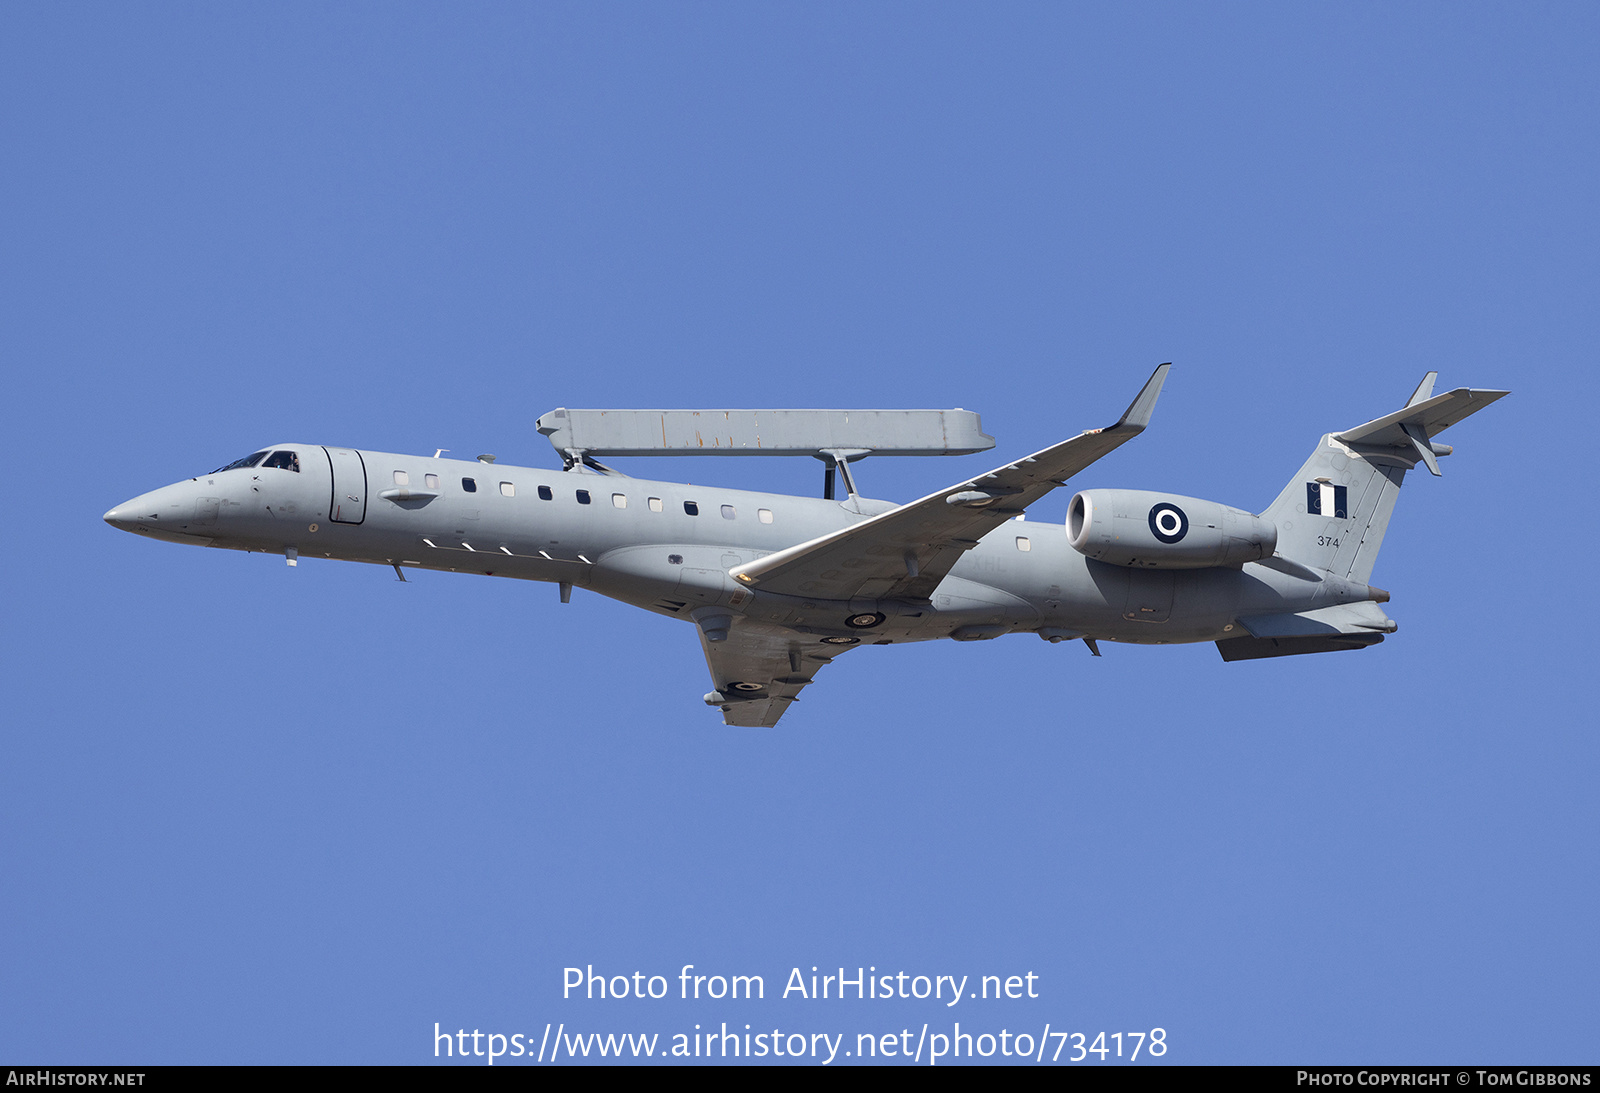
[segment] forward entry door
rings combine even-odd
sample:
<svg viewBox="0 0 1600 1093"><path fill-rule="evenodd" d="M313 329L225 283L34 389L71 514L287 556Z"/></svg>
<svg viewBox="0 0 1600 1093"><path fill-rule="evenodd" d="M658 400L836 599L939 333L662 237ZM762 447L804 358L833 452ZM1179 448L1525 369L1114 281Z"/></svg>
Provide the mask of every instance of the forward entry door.
<svg viewBox="0 0 1600 1093"><path fill-rule="evenodd" d="M332 474L332 488L329 511L330 521L350 524L360 524L364 522L367 486L364 462L358 450L323 447L329 458Z"/></svg>

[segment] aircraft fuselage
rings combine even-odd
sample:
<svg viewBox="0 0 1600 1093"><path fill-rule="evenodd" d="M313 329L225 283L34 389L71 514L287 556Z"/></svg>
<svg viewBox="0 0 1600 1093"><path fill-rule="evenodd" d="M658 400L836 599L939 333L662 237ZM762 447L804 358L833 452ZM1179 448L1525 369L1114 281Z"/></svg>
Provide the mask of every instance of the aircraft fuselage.
<svg viewBox="0 0 1600 1093"><path fill-rule="evenodd" d="M836 601L775 594L744 588L727 575L730 568L829 533L893 507L892 503L855 498L840 501L596 474L301 444L282 444L252 465L226 469L173 484L121 504L104 518L115 527L166 540L239 550L525 579L577 586L665 615L686 618L697 608L710 606L843 644L982 639L1028 631L1054 641L1082 637L1150 644L1214 641L1236 635L1239 616L1298 611L1369 599L1368 587L1324 575L1312 580L1258 564L1182 570L1136 569L1093 561L1072 550L1062 525L1011 519L987 535L954 566L928 602ZM886 616L876 627L855 630L845 620L876 612Z"/></svg>

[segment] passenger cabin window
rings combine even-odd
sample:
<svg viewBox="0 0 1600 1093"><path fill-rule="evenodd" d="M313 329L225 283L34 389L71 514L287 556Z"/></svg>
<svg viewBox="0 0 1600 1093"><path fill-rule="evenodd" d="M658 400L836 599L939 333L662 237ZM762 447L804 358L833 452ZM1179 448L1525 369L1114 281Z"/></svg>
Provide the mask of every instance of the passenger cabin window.
<svg viewBox="0 0 1600 1093"><path fill-rule="evenodd" d="M625 494L619 493L612 493L612 503L615 508L624 509L627 507L627 499Z"/></svg>
<svg viewBox="0 0 1600 1093"><path fill-rule="evenodd" d="M435 474L425 474L425 483L427 488L434 489L439 488L439 476Z"/></svg>
<svg viewBox="0 0 1600 1093"><path fill-rule="evenodd" d="M240 469L253 466L269 453L262 450L208 473L215 474L234 469Z"/></svg>
<svg viewBox="0 0 1600 1093"><path fill-rule="evenodd" d="M513 483L509 482L501 482L499 485L500 493L506 497L515 497L515 487Z"/></svg>
<svg viewBox="0 0 1600 1093"><path fill-rule="evenodd" d="M691 516L699 516L699 508L697 502L693 501L685 501L683 506L685 513Z"/></svg>
<svg viewBox="0 0 1600 1093"><path fill-rule="evenodd" d="M409 485L409 476L407 471L401 470L395 470L393 473L393 480L395 485L400 486L405 486Z"/></svg>
<svg viewBox="0 0 1600 1093"><path fill-rule="evenodd" d="M651 496L648 500L648 506L650 511L658 513L663 512L663 503L661 498Z"/></svg>
<svg viewBox="0 0 1600 1093"><path fill-rule="evenodd" d="M721 506L721 514L724 519L733 520L736 515L734 505L725 504Z"/></svg>
<svg viewBox="0 0 1600 1093"><path fill-rule="evenodd" d="M1016 539L1016 546L1019 551L1027 552L1031 550L1031 542L1028 537L1018 536Z"/></svg>
<svg viewBox="0 0 1600 1093"><path fill-rule="evenodd" d="M296 473L300 472L300 464L297 454L291 451L276 451L262 464L262 468L277 468L289 470Z"/></svg>
<svg viewBox="0 0 1600 1093"><path fill-rule="evenodd" d="M463 477L461 481L463 490L468 493L475 493L477 489L475 479Z"/></svg>
<svg viewBox="0 0 1600 1093"><path fill-rule="evenodd" d="M591 502L591 496L589 491L585 490L576 490L576 497L579 504L588 506Z"/></svg>
<svg viewBox="0 0 1600 1093"><path fill-rule="evenodd" d="M773 512L768 509L762 508L758 510L758 516L759 522L770 525L773 521Z"/></svg>
<svg viewBox="0 0 1600 1093"><path fill-rule="evenodd" d="M537 489L538 497L542 500L549 501L553 499L553 493L551 487L544 485L540 485Z"/></svg>

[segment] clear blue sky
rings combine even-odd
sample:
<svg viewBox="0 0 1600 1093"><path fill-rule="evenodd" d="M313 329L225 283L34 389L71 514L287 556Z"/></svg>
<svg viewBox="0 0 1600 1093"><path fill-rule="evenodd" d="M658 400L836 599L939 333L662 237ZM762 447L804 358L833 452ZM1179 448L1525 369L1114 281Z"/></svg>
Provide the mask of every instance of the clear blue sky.
<svg viewBox="0 0 1600 1093"><path fill-rule="evenodd" d="M1592 4L722 4L10 4L0 16L0 415L9 444L0 823L0 1062L431 1062L434 1029L678 1033L699 1024L802 1032L997 1031L1165 1031L1177 1062L1596 1062L1599 1055L1593 448L1599 15ZM557 406L960 406L981 411L994 456L861 463L866 491L902 500L1116 417L1156 362L1176 362L1152 428L1075 484L1165 489L1261 510L1323 434L1396 409L1422 375L1515 393L1451 432L1444 479L1410 476L1375 575L1401 631L1379 649L1226 665L1212 648L1053 647L1029 637L861 650L829 668L775 732L721 727L693 631L580 591L568 607L543 585L283 560L139 540L100 522L112 504L281 439L555 464L533 418ZM776 998L793 966L936 975L1038 974L1037 1000L829 1003ZM769 998L752 1004L561 1000L563 967L764 975ZM818 465L744 461L640 468L709 482L814 493ZM1070 490L1029 514L1058 523Z"/></svg>

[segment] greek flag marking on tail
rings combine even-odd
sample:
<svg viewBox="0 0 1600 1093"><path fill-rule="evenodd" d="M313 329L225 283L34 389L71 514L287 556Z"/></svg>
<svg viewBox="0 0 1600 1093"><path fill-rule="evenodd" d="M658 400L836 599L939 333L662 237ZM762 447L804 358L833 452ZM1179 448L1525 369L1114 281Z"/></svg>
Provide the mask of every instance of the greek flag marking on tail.
<svg viewBox="0 0 1600 1093"><path fill-rule="evenodd" d="M1341 485L1315 481L1307 483L1307 514L1327 516L1338 519L1348 519L1348 487Z"/></svg>

